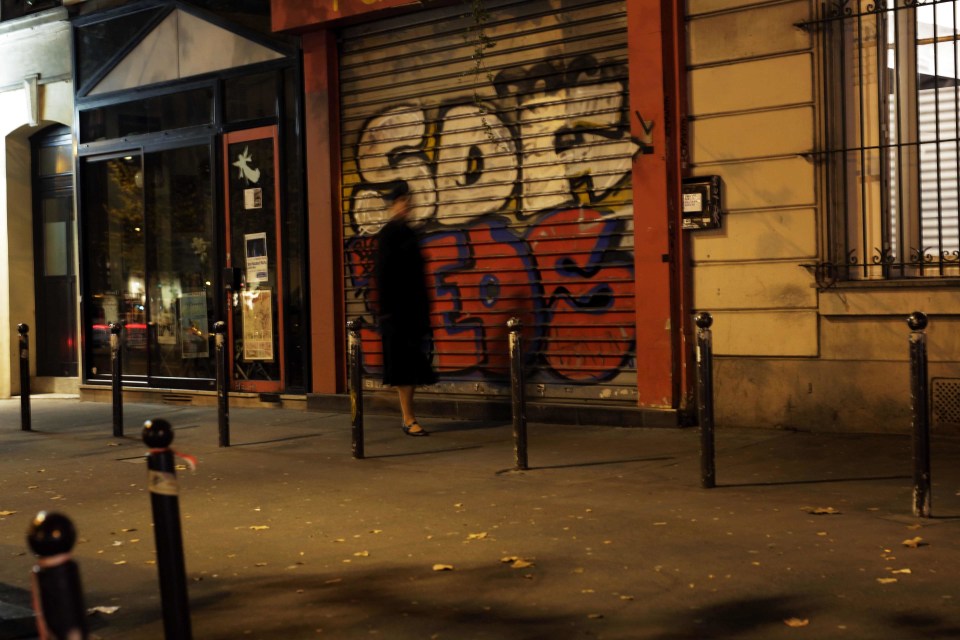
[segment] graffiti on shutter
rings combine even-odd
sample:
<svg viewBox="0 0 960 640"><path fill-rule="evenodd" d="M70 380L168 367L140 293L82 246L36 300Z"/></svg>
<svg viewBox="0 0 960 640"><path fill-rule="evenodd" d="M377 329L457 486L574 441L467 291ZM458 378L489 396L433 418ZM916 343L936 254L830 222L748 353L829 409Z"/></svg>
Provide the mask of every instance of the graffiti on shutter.
<svg viewBox="0 0 960 640"><path fill-rule="evenodd" d="M553 0L494 6L487 29L494 45L485 55L485 74L470 73L472 49L464 42L464 26L450 9L429 11L410 18L362 27L342 35L343 145L343 211L345 216L347 315L366 319L363 337L365 371L375 380L381 363L372 267L375 235L388 217L382 194L399 180L409 184L413 217L420 231L433 298L434 363L441 377L439 389L459 392L508 393L507 319L522 319L530 380L545 398L583 397L632 399L635 394L635 371L632 167L641 145L629 135L624 3L596 2L567 16Z"/></svg>

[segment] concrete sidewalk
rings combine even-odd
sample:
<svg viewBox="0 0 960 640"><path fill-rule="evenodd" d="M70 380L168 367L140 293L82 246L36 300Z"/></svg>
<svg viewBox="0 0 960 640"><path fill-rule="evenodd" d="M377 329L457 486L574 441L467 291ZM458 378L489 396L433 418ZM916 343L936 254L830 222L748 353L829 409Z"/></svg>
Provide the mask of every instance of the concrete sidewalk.
<svg viewBox="0 0 960 640"><path fill-rule="evenodd" d="M111 405L35 397L32 432L20 432L19 400L0 401L0 579L0 602L27 609L31 556L24 540L29 521L38 510L61 511L73 519L81 539L75 550L89 607L118 607L115 612L91 614L92 631L99 639L163 638L141 427L146 418L166 417L177 429L173 448L199 457L197 472L180 471L180 497L194 635L198 639L254 638L527 639L588 638L676 640L690 638L960 638L960 439L933 438L933 519L911 517L910 439L901 436L824 434L719 428L717 439L717 489L700 489L697 429L585 428L530 424L529 471L515 472L511 425L425 419L430 438L405 438L395 418L367 416L366 460L351 458L349 416L275 409L232 409L232 447L218 448L216 409L138 404L125 406L126 438L112 438ZM24 637L24 619L0 606L0 638Z"/></svg>

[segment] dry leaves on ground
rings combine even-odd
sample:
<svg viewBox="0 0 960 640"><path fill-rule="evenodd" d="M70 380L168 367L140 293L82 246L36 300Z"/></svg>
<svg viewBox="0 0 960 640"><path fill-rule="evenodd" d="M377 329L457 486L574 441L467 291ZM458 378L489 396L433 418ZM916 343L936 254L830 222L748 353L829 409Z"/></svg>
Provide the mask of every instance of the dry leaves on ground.
<svg viewBox="0 0 960 640"><path fill-rule="evenodd" d="M535 565L533 561L521 558L517 556L506 556L501 559L501 563L510 564L511 568L517 569L533 567Z"/></svg>
<svg viewBox="0 0 960 640"><path fill-rule="evenodd" d="M810 514L817 515L837 515L842 513L841 511L832 507L811 507L803 507L803 510Z"/></svg>
<svg viewBox="0 0 960 640"><path fill-rule="evenodd" d="M919 536L913 538L902 541L903 546L910 548L917 548L921 546L926 546L927 543L923 542L923 538Z"/></svg>
<svg viewBox="0 0 960 640"><path fill-rule="evenodd" d="M115 613L120 607L118 606L95 606L87 609L88 616L97 613L102 613L108 615Z"/></svg>
<svg viewBox="0 0 960 640"><path fill-rule="evenodd" d="M453 565L437 563L433 565L432 570L435 571L451 571L454 569Z"/></svg>
<svg viewBox="0 0 960 640"><path fill-rule="evenodd" d="M795 618L789 618L784 620L784 622L787 626L796 628L809 626L809 619L802 619L793 617Z"/></svg>

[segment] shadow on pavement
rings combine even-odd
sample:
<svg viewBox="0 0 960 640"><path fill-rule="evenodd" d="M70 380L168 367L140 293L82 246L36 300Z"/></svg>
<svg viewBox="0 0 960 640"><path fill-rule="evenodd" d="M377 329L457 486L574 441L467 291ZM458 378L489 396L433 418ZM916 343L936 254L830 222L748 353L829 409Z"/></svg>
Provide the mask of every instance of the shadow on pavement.
<svg viewBox="0 0 960 640"><path fill-rule="evenodd" d="M675 630L656 636L656 640L724 639L733 638L767 627L778 630L786 628L784 621L796 617L798 611L804 612L804 618L810 618L815 611L808 602L800 598L784 596L738 599L720 603L700 609L685 619L674 618L670 622Z"/></svg>
<svg viewBox="0 0 960 640"><path fill-rule="evenodd" d="M736 488L755 487L784 486L854 482L886 481L891 480L910 480L912 476L904 475L899 475L895 476L876 476L860 477L800 480L743 483L717 483L716 488Z"/></svg>

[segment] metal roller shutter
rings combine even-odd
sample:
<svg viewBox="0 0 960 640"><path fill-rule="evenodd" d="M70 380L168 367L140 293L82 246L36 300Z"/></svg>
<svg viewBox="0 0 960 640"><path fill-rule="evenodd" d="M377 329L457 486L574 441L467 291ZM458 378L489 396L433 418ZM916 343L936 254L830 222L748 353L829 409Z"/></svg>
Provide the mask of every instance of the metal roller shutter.
<svg viewBox="0 0 960 640"><path fill-rule="evenodd" d="M342 206L346 248L345 282L347 319L362 317L367 327L363 333L364 365L369 387L378 385L381 345L376 330L371 272L374 235L386 220L381 194L391 182L402 180L409 184L433 293L434 363L442 380L431 390L460 394L509 394L506 320L517 315L523 322L531 398L636 402L632 160L640 147L629 135L626 14L624 1L486 0L482 35L463 5L428 10L349 28L341 32Z"/></svg>

